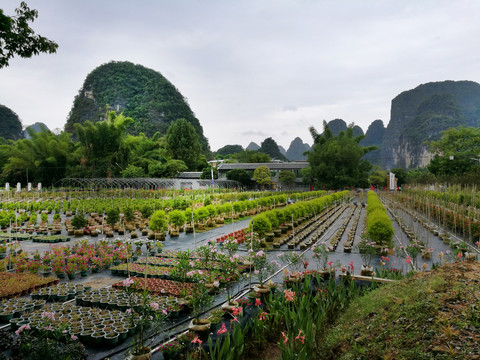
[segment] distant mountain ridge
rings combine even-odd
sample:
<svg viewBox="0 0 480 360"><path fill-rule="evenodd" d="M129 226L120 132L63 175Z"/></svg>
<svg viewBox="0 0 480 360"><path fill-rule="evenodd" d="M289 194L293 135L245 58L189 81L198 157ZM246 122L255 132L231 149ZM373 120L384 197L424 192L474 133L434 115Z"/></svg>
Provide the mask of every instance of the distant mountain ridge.
<svg viewBox="0 0 480 360"><path fill-rule="evenodd" d="M428 165L431 157L424 142L439 139L442 130L463 125L480 127L480 84L470 81L444 81L423 84L413 89L401 93L392 100L391 117L382 142L382 165L387 168L398 167L408 168Z"/></svg>

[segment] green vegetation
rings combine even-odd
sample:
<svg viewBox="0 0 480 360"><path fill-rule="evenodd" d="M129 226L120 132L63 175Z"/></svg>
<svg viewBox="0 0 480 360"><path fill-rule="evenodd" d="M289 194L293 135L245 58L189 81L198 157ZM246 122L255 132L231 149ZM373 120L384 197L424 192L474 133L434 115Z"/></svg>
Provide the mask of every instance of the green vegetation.
<svg viewBox="0 0 480 360"><path fill-rule="evenodd" d="M478 263L452 263L432 271L418 274L412 278L382 287L354 300L344 313L339 316L333 327L325 332L325 338L319 342L321 359L470 359L478 350L478 331L473 330L479 327L478 299L475 295L480 289L476 277L479 267ZM463 280L459 281L460 273Z"/></svg>
<svg viewBox="0 0 480 360"><path fill-rule="evenodd" d="M57 43L42 36L35 34L32 28L30 28L29 23L34 21L38 16L38 11L34 9L30 9L25 2L21 2L20 7L15 9L16 15L12 16L5 15L2 9L0 9L0 69L9 65L9 60L17 55L23 58L29 58L40 53L55 53L58 47Z"/></svg>
<svg viewBox="0 0 480 360"><path fill-rule="evenodd" d="M363 155L377 148L375 146L363 147L358 144L363 139L364 135L354 136L354 128L352 123L345 132L342 130L338 136L334 136L324 121L324 130L323 134L318 134L316 130L312 127L310 129L314 142L312 151L308 152L308 158L309 166L303 172L304 183L314 183L319 186L340 189L348 186L359 187L368 187L368 174L372 166L367 160L362 159Z"/></svg>
<svg viewBox="0 0 480 360"><path fill-rule="evenodd" d="M20 120L17 114L7 107L3 105L0 105L0 135L6 139L16 140L19 139L23 136L22 129L22 125ZM1 15L1 8L0 13Z"/></svg>
<svg viewBox="0 0 480 360"><path fill-rule="evenodd" d="M129 134L138 135L142 133L149 137L153 137L156 132L165 135L171 123L179 119L184 119L194 127L199 139L202 151L206 155L209 151L208 141L203 134L203 129L182 94L160 73L146 67L128 62L112 62L102 65L93 70L87 77L74 102L65 126L65 131L72 132L75 123L82 124L87 120L96 121L103 118L105 113L112 108L135 120L127 129Z"/></svg>
<svg viewBox="0 0 480 360"><path fill-rule="evenodd" d="M375 192L369 191L367 195L367 234L369 239L377 245L390 247L393 245L392 241L394 233L394 229L391 221L383 205Z"/></svg>
<svg viewBox="0 0 480 360"><path fill-rule="evenodd" d="M260 186L261 184L261 186L263 190L264 186L271 183L271 179L270 170L264 165L257 167L254 171L253 176L253 180L255 180Z"/></svg>

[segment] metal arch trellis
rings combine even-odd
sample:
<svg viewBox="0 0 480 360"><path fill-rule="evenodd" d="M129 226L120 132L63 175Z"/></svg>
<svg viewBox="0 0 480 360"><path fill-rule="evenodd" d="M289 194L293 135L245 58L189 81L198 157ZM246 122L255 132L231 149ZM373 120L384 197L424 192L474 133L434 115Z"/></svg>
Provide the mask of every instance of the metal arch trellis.
<svg viewBox="0 0 480 360"><path fill-rule="evenodd" d="M211 180L203 180L181 179L159 178L64 178L56 182L56 185L62 187L79 188L88 189L90 190L102 188L112 188L125 189L129 188L136 189L179 189L187 185L193 188L206 189L211 187ZM239 182L231 180L215 180L214 187L231 189L242 186Z"/></svg>

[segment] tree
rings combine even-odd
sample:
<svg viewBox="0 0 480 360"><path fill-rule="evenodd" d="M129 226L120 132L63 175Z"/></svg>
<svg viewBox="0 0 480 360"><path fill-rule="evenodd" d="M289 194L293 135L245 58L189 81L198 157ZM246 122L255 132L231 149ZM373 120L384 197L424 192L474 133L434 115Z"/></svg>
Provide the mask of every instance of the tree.
<svg viewBox="0 0 480 360"><path fill-rule="evenodd" d="M183 210L173 210L169 212L168 217L168 222L176 228L180 228L184 225L186 221L186 218Z"/></svg>
<svg viewBox="0 0 480 360"><path fill-rule="evenodd" d="M182 160L189 170L197 170L201 162L201 148L195 128L188 122L184 119L180 119L173 122L168 129L166 136L167 141L166 146L172 158L178 160Z"/></svg>
<svg viewBox="0 0 480 360"><path fill-rule="evenodd" d="M131 164L129 165L128 165L126 169L125 169L121 172L121 176L124 178L138 178L145 177L145 174L143 168Z"/></svg>
<svg viewBox="0 0 480 360"><path fill-rule="evenodd" d="M212 166L210 163L209 166L202 169L202 174L200 175L200 179L211 179L212 175ZM213 175L214 179L218 179L218 171L217 167L213 167Z"/></svg>
<svg viewBox="0 0 480 360"><path fill-rule="evenodd" d="M288 161L288 159L283 155L281 153L276 142L270 137L264 140L261 144L260 149L257 151L267 154L272 158L284 161Z"/></svg>
<svg viewBox="0 0 480 360"><path fill-rule="evenodd" d="M239 162L242 163L267 163L271 161L270 155L256 151L250 150L246 150L239 153L235 154L234 158Z"/></svg>
<svg viewBox="0 0 480 360"><path fill-rule="evenodd" d="M369 177L369 183L373 185L382 188L386 186L387 185L387 181L388 171L384 170L382 170L378 167L376 167L371 173Z"/></svg>
<svg viewBox="0 0 480 360"><path fill-rule="evenodd" d="M243 169L233 169L228 171L227 170L226 177L227 179L237 181L247 187L251 185L252 183L252 174L249 172Z"/></svg>
<svg viewBox="0 0 480 360"><path fill-rule="evenodd" d="M155 232L163 232L168 229L167 228L168 223L167 220L165 212L162 210L159 210L155 211L150 220L149 225L149 229Z"/></svg>
<svg viewBox="0 0 480 360"><path fill-rule="evenodd" d="M8 16L4 14L2 9L0 9L0 68L8 66L11 58L17 55L23 58L29 58L33 55L37 55L40 53L55 53L58 47L58 44L42 36L35 34L32 28L30 28L28 23L34 21L38 16L38 11L30 9L25 2L21 2L20 7L15 10L17 16Z"/></svg>
<svg viewBox="0 0 480 360"><path fill-rule="evenodd" d="M7 145L0 145L0 159L4 160L4 156L7 156L7 161L3 165L2 177L7 181L14 182L18 181L23 182L31 181L32 179L36 182L41 182L49 185L66 176L70 169L71 164L73 164L76 151L78 146L72 142L69 134L63 133L58 136L49 131L39 132L30 131L31 139L22 139Z"/></svg>
<svg viewBox="0 0 480 360"><path fill-rule="evenodd" d="M129 124L133 123L133 119L124 117L122 114L118 115L113 111L109 111L106 120L94 123L90 121L86 121L83 125L79 124L74 124L75 129L80 148L79 157L81 158L80 165L86 176L93 177L103 177L118 176L120 172L128 165L129 149L125 144L126 134L126 128Z"/></svg>
<svg viewBox="0 0 480 360"><path fill-rule="evenodd" d="M472 170L477 164L480 158L480 128L468 127L459 126L461 127L451 128L443 131L440 140L429 142L428 145L429 150L436 155L428 166L428 170L435 175L448 175L463 174Z"/></svg>
<svg viewBox="0 0 480 360"><path fill-rule="evenodd" d="M320 135L312 126L310 129L314 142L313 149L308 152L308 160L311 171L310 176L314 178L317 185L323 185L329 188L341 189L347 186L364 187L368 187L368 174L372 166L368 160L362 159L362 156L378 147L374 146L363 147L358 144L364 137L364 135L354 136L353 134L354 124L350 124L346 131L341 131L338 136L333 136L327 124L324 120L324 132Z"/></svg>
<svg viewBox="0 0 480 360"><path fill-rule="evenodd" d="M110 208L107 212L107 224L109 224L112 228L119 220L120 222L120 212L118 208Z"/></svg>
<svg viewBox="0 0 480 360"><path fill-rule="evenodd" d="M294 184L295 182L295 178L296 178L295 174L291 171L286 170L282 170L279 174L279 181L284 184L288 187Z"/></svg>
<svg viewBox="0 0 480 360"><path fill-rule="evenodd" d="M225 146L219 149L214 153L217 155L225 156L229 155L232 155L243 151L244 150L242 146L240 145L225 145Z"/></svg>
<svg viewBox="0 0 480 360"><path fill-rule="evenodd" d="M270 184L271 183L271 179L270 170L264 165L256 168L253 174L253 178L257 183L261 185L262 189L263 189L266 184Z"/></svg>

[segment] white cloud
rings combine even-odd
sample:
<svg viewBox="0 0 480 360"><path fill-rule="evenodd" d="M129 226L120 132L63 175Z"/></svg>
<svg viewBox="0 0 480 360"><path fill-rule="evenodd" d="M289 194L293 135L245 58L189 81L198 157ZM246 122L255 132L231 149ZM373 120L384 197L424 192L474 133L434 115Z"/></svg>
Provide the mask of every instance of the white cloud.
<svg viewBox="0 0 480 360"><path fill-rule="evenodd" d="M126 60L146 66L160 72L180 90L201 122L213 150L228 144L248 145L251 140L259 144L268 136L286 148L297 135L305 142L311 142L308 126L322 127L322 121L337 118L358 124L365 130L372 121L379 118L388 124L391 100L401 92L430 81L455 80L480 80L478 40L480 25L476 17L480 9L480 2L471 0L449 1L445 0L367 1L347 0L339 2L326 1L252 0L243 1L195 0L164 1L142 0L134 2L114 0L95 1L31 0L27 4L40 12L33 26L37 32L59 42L58 54L37 56L31 59L14 59L9 67L0 70L0 102L18 113L25 124L42 121L52 128L64 126L74 98L88 73L101 64L114 60ZM2 6L6 14L13 14L13 9L19 5L18 0L6 0Z"/></svg>

